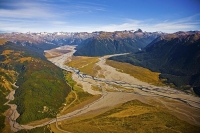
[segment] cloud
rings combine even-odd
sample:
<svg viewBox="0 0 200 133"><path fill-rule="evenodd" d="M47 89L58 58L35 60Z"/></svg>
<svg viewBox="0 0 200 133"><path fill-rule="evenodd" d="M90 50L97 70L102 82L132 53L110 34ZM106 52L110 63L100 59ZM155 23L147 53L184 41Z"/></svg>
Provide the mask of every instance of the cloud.
<svg viewBox="0 0 200 133"><path fill-rule="evenodd" d="M96 24L90 25L92 24L84 25L86 24L80 25L75 25L71 23L65 21L59 20L54 20L48 21L44 20L26 19L20 19L4 18L0 18L1 26L0 30L3 31L10 31L29 32L27 31L36 32L40 32L44 31L49 32L61 31L74 32L80 32L107 31L115 31L130 30L134 30L140 28L144 31L154 32L155 31L161 31L169 33L171 33L182 30L182 31L195 30L199 30L200 28L199 24L199 20L195 20L191 18L187 19L185 18L173 21L168 20L158 21L152 20L154 19L148 20L136 20L126 19L125 23L115 24L95 25Z"/></svg>
<svg viewBox="0 0 200 133"><path fill-rule="evenodd" d="M67 26L66 31L70 27L71 27L68 22L69 21L74 21L68 17L74 16L78 17L77 16L82 14L87 15L85 14L96 12L100 12L104 11L104 8L100 5L96 5L92 3L83 3L74 1L66 0L59 0L55 1L51 0L34 0L36 1L24 0L13 1L11 0L1 0L0 3L0 21L1 25L0 30L11 32L9 31L17 31L21 32L30 31L37 31L46 30L44 31L63 30L64 25L66 28ZM30 29L27 28L29 27Z"/></svg>
<svg viewBox="0 0 200 133"><path fill-rule="evenodd" d="M116 31L127 30L136 29L140 27L143 22L144 21L136 20L130 20L129 18L128 22L127 22L120 24L113 24L101 26L96 28L97 31L101 30L104 31Z"/></svg>
<svg viewBox="0 0 200 133"><path fill-rule="evenodd" d="M200 28L200 24L199 26L200 20L200 19L195 19L200 16L197 13L197 15L186 17L188 18L184 18L176 20L170 21L171 20L157 21L153 19L143 20L137 20L127 19L127 22L119 24L113 24L96 27L95 31L96 30L109 31L126 30L130 30L140 28L145 31L149 31L152 32L157 31L161 31L170 33L175 32L180 30L184 31L191 30L199 30Z"/></svg>
<svg viewBox="0 0 200 133"><path fill-rule="evenodd" d="M160 20L152 18L149 18L145 20L126 19L122 18L117 18L118 21L113 22L111 18L112 16L107 17L108 21L100 20L94 20L99 23L93 23L93 18L87 18L88 14L93 14L93 16L98 16L98 13L105 13L101 16L106 15L107 6L94 3L90 2L85 2L66 0L57 0L56 2L52 0L34 0L36 1L22 0L15 1L9 0L0 0L0 31L5 31L10 32L14 31L23 32L29 32L27 31L35 32L48 31L46 32L63 31L76 32L85 31L89 32L98 31L110 31L129 30L136 29L140 28L145 31L156 31L171 32L175 32L179 30L200 30L200 25L199 27L200 19L200 14L198 14L184 18L175 20ZM85 23L81 23L83 18ZM80 24L74 24L78 22ZM80 15L81 19L79 19Z"/></svg>
<svg viewBox="0 0 200 133"><path fill-rule="evenodd" d="M31 2L30 2L19 0L20 1L10 2L11 3L4 2L0 8L0 17L19 18L37 18L42 19L47 18L54 17L54 14L51 13L51 6L45 3Z"/></svg>

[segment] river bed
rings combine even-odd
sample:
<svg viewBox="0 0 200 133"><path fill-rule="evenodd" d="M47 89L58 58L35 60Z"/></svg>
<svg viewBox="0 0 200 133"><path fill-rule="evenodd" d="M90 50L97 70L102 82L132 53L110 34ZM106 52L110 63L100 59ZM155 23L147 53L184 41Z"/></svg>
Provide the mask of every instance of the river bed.
<svg viewBox="0 0 200 133"><path fill-rule="evenodd" d="M75 117L89 112L94 110L98 110L104 108L114 107L115 105L136 99L149 104L151 100L162 103L168 109L172 111L174 110L174 114L180 119L187 121L192 124L199 125L200 127L200 98L185 93L169 87L159 87L155 86L139 81L133 77L127 74L119 72L114 68L105 64L105 60L109 57L114 56L119 56L117 55L112 55L100 57L99 62L97 64L104 70L105 78L101 78L95 77L82 73L78 69L66 66L65 63L66 61L70 61L75 51L75 46L67 46L69 45L60 47L61 50L65 49L71 52L66 53L54 58L49 58L49 62L50 61L62 69L67 71L71 71L73 74L72 76L75 81L83 85L83 90L94 95L101 94L102 96L101 98L91 103L80 109L64 115L60 116L56 119L56 118L43 123L36 126L22 125L16 123L16 119L20 116L19 115L16 110L17 106L13 104L8 104L8 102L14 99L14 95L15 91L11 91L7 98L9 100L6 104L10 106L9 113L9 118L11 129L15 132L22 129L32 129L37 127L41 127L49 124L54 123L57 121L61 121ZM117 87L113 87L113 92L108 92L106 88L111 88L112 85L120 86L127 89L123 90ZM98 85L101 89L101 91L96 91L91 89L91 85ZM51 53L51 50L45 52ZM179 106L176 111L176 106ZM189 109L190 113L187 113ZM118 99L115 98L118 97Z"/></svg>

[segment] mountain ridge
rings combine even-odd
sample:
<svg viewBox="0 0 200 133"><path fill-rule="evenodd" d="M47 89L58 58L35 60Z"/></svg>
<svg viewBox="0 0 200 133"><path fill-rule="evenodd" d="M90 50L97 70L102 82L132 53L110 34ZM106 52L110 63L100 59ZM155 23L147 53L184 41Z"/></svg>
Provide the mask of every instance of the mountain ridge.
<svg viewBox="0 0 200 133"><path fill-rule="evenodd" d="M76 56L101 56L111 54L115 54L131 52L136 52L143 48L152 41L159 36L165 33L151 32L143 32L140 28L139 30L132 32L134 31L125 31L105 32L100 32L100 34L92 38L90 38L86 40L81 44L77 47L77 51L73 54Z"/></svg>
<svg viewBox="0 0 200 133"><path fill-rule="evenodd" d="M124 37L119 35L122 33L126 33L123 35L127 34L126 36L131 33L139 34L141 33L138 33L143 31L140 29L137 30L123 31L108 32L102 31L96 31L91 33L87 32L56 32L52 33L44 32L36 33L32 32L22 33L18 32L6 33L0 33L0 39L5 39L11 42L24 46L28 45L42 50L45 50L57 47L57 46L66 45L81 45L85 40L93 38L98 38L99 35L104 35L101 33L115 33L115 38L122 38ZM156 32L154 33L158 33L160 32Z"/></svg>
<svg viewBox="0 0 200 133"><path fill-rule="evenodd" d="M54 48L59 46L68 44L69 45L77 45L81 43L82 41L95 35L95 33L80 32L80 33L61 32L49 33L45 32L35 33L29 33L31 32L23 33L14 32L12 33L0 33L0 38L2 38L14 43L24 46L26 46L26 45L35 47L39 49L45 50Z"/></svg>
<svg viewBox="0 0 200 133"><path fill-rule="evenodd" d="M123 62L127 62L136 65L151 69L151 70L160 72L163 73L159 76L168 80L168 82L173 83L178 87L185 86L189 85L193 87L197 87L200 86L200 51L200 32L198 31L190 31L188 32L178 32L170 34L163 35L159 37L153 41L141 51L140 52L124 56L109 58L111 59Z"/></svg>

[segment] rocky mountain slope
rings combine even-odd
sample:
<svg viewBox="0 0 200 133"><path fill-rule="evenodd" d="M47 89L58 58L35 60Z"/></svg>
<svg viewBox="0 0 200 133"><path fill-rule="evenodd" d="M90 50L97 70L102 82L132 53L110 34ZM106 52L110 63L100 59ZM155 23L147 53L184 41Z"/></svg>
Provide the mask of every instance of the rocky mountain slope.
<svg viewBox="0 0 200 133"><path fill-rule="evenodd" d="M4 33L0 34L0 38L2 38L17 44L25 46L26 45L34 47L40 49L49 49L57 47L61 45L67 45L65 44L71 45L69 44L75 45L79 45L84 40L88 38L92 37L96 35L96 33L92 33L82 32L78 33L62 32L48 33L44 32L40 33L33 33L27 32L29 33L22 33L14 32L12 33Z"/></svg>
<svg viewBox="0 0 200 133"><path fill-rule="evenodd" d="M111 59L124 62L128 62L132 64L137 65L148 68L154 71L158 71L163 73L159 76L162 78L166 78L168 82L174 83L175 85L180 87L189 85L195 87L199 87L200 85L200 32L198 31L190 31L188 32L178 32L171 34L166 34L161 36L156 39L146 47L145 47L143 51L137 53L119 57L115 57L111 58Z"/></svg>
<svg viewBox="0 0 200 133"><path fill-rule="evenodd" d="M99 32L99 34L98 35L83 41L83 43L78 46L77 49L76 53L73 55L80 56L101 56L110 54L125 53L132 52L136 52L145 47L145 46L164 33L154 32L153 33L149 32L144 32L140 29L136 30L138 31L125 31L105 32Z"/></svg>

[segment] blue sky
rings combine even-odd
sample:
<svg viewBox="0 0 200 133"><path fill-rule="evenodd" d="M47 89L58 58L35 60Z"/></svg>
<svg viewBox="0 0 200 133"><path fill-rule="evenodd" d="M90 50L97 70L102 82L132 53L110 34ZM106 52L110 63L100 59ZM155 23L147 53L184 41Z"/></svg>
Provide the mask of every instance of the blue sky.
<svg viewBox="0 0 200 133"><path fill-rule="evenodd" d="M0 32L61 32L59 31L67 32L82 32L105 31L135 30L140 28L144 31L152 32L155 31L161 31L170 33L178 31L200 30L200 0L0 0Z"/></svg>

